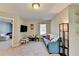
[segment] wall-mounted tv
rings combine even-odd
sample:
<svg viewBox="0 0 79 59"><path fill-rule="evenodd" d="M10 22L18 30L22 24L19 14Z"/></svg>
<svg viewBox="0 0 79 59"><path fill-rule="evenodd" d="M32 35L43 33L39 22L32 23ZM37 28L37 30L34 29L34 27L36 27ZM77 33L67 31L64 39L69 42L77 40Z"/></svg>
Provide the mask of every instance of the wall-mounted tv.
<svg viewBox="0 0 79 59"><path fill-rule="evenodd" d="M27 26L23 25L21 25L20 30L20 32L27 32Z"/></svg>

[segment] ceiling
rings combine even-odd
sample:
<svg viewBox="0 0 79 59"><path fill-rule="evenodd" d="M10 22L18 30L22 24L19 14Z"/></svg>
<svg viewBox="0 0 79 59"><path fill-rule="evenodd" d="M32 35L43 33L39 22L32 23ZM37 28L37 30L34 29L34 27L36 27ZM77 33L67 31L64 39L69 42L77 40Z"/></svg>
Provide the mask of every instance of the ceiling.
<svg viewBox="0 0 79 59"><path fill-rule="evenodd" d="M14 16L17 15L23 18L24 19L39 19L48 20L52 18L61 11L69 5L70 4L65 3L61 4L63 3L40 3L40 8L37 10L33 9L32 7L32 3L3 3L5 4L0 4L0 11L3 12L11 14Z"/></svg>

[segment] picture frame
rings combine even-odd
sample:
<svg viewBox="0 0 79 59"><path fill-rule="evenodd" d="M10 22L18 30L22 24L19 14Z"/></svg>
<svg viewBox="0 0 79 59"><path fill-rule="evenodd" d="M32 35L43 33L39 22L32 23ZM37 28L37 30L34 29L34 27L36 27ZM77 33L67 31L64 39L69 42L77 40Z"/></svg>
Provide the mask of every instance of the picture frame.
<svg viewBox="0 0 79 59"><path fill-rule="evenodd" d="M30 29L33 30L34 30L34 24L30 24Z"/></svg>

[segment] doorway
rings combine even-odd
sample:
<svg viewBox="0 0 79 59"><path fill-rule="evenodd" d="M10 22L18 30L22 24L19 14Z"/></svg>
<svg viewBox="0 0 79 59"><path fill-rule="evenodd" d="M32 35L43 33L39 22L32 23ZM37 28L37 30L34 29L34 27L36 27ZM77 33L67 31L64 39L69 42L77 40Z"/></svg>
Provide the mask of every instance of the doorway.
<svg viewBox="0 0 79 59"><path fill-rule="evenodd" d="M13 19L12 18L2 17L0 15L0 51L5 50L11 48L12 44L13 34Z"/></svg>

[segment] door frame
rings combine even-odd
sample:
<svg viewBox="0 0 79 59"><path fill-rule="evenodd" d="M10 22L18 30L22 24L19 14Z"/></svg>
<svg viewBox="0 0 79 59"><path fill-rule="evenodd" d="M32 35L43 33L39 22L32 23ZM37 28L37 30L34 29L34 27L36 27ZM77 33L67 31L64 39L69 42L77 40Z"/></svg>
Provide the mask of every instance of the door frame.
<svg viewBox="0 0 79 59"><path fill-rule="evenodd" d="M11 47L12 47L14 35L14 18L10 17L8 17L0 16L0 18L3 18L4 20L8 20L6 19L11 20L12 24L12 42Z"/></svg>

